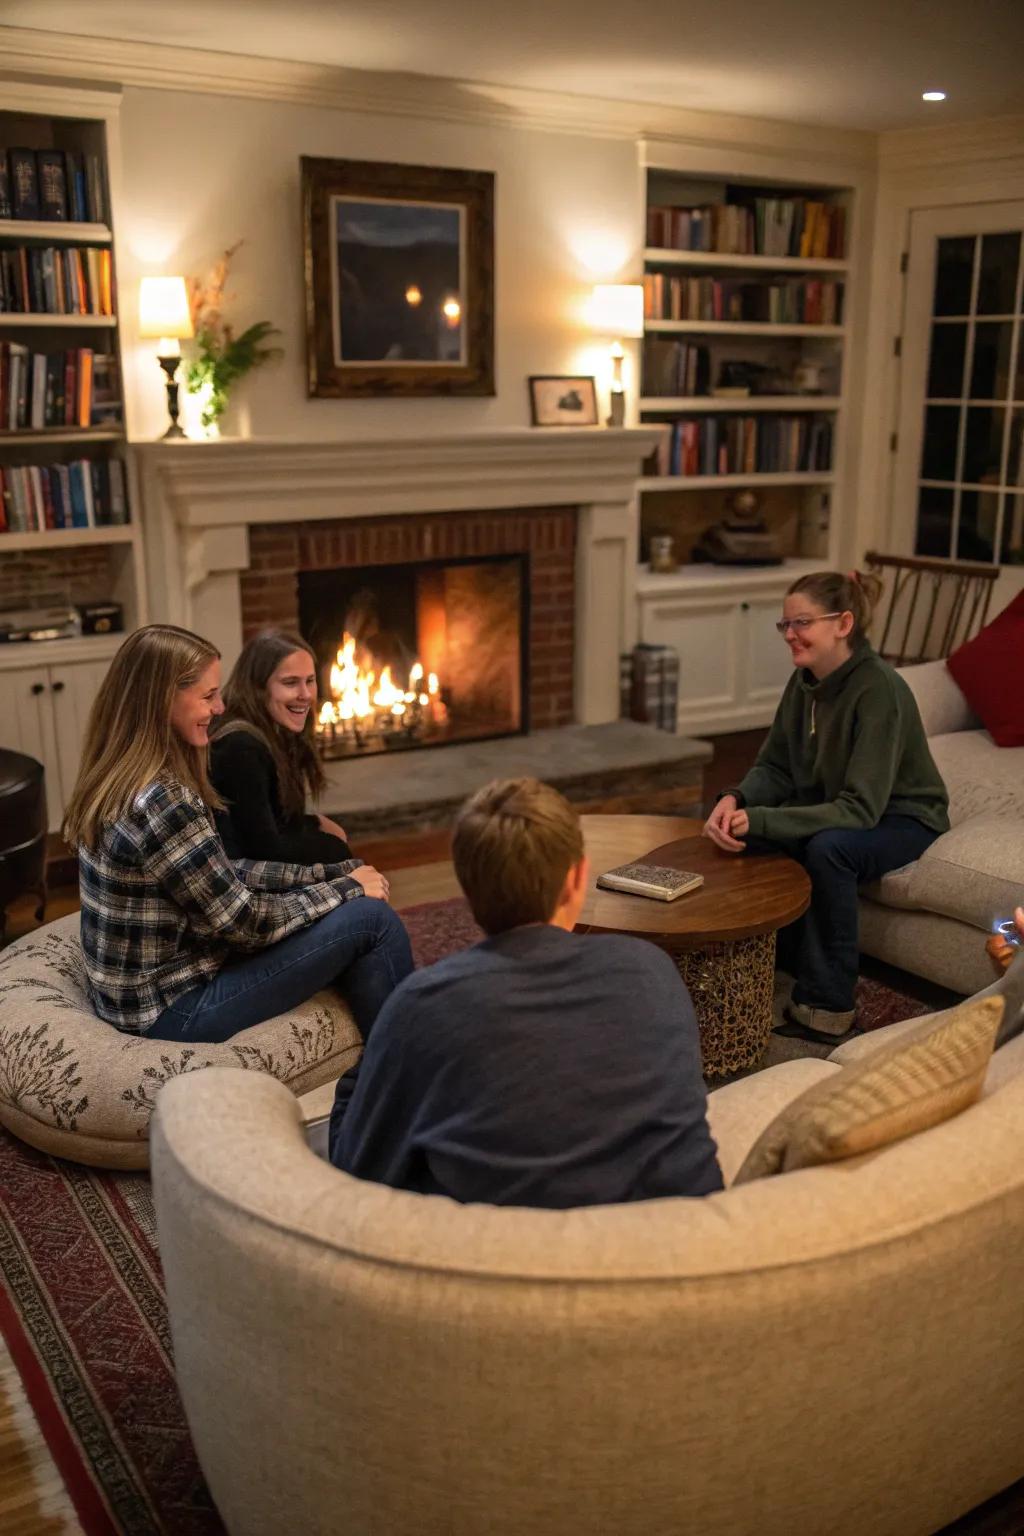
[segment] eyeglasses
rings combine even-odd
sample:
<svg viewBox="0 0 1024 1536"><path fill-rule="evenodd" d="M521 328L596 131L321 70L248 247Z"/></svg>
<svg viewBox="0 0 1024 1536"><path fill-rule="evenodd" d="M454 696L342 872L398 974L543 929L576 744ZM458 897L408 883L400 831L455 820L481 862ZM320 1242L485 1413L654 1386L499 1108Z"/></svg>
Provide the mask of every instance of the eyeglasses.
<svg viewBox="0 0 1024 1536"><path fill-rule="evenodd" d="M775 626L779 634L784 636L789 628L799 633L803 633L813 624L825 619L843 617L842 612L834 612L815 616L799 617L792 619L783 619L776 622Z"/></svg>

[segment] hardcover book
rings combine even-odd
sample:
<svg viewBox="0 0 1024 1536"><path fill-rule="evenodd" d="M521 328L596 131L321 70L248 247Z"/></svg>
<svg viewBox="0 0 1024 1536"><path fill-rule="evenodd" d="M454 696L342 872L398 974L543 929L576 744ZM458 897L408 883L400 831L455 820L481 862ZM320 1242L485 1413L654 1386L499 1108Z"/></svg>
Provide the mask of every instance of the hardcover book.
<svg viewBox="0 0 1024 1536"><path fill-rule="evenodd" d="M673 901L704 884L704 875L690 871L684 871L640 861L619 866L598 876L597 887L668 902Z"/></svg>
<svg viewBox="0 0 1024 1536"><path fill-rule="evenodd" d="M15 218L37 220L40 215L36 153L32 149L11 148L8 152L13 213Z"/></svg>
<svg viewBox="0 0 1024 1536"><path fill-rule="evenodd" d="M43 220L66 221L68 216L64 155L62 151L43 150L37 153L38 182L40 213Z"/></svg>

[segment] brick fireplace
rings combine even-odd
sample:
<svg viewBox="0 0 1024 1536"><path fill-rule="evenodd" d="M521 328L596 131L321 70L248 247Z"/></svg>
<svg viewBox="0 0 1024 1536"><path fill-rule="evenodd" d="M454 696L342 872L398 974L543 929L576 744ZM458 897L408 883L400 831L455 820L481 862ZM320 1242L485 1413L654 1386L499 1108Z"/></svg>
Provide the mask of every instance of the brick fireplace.
<svg viewBox="0 0 1024 1536"><path fill-rule="evenodd" d="M174 441L139 445L150 617L194 628L218 645L229 668L247 635L267 624L298 625L298 577L302 571L514 554L524 556L528 575L528 682L530 729L568 723L599 724L619 718L619 654L635 641L635 582L638 553L637 481L643 460L659 440L659 428L484 431L463 436L352 442Z"/></svg>
<svg viewBox="0 0 1024 1536"><path fill-rule="evenodd" d="M299 573L354 570L505 555L526 555L527 595L528 718L531 729L568 724L573 720L575 567L575 509L551 507L507 512L477 511L370 519L266 524L252 528L249 539L249 568L239 576L243 640L269 625L300 630Z"/></svg>

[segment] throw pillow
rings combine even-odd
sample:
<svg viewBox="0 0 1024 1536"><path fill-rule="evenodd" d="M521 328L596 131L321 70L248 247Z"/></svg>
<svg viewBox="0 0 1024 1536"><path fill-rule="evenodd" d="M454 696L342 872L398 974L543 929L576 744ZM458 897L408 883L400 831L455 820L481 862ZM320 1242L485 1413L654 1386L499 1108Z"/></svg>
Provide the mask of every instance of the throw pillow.
<svg viewBox="0 0 1024 1536"><path fill-rule="evenodd" d="M1024 746L1024 692L1020 680L1020 665L1024 652L1024 590L995 619L947 659L947 667L973 711L981 720L998 747Z"/></svg>
<svg viewBox="0 0 1024 1536"><path fill-rule="evenodd" d="M766 1129L747 1156L733 1184L874 1151L953 1117L979 1097L1004 1007L1004 998L992 996L963 1003L936 1023L931 1021L812 1087L788 1105Z"/></svg>

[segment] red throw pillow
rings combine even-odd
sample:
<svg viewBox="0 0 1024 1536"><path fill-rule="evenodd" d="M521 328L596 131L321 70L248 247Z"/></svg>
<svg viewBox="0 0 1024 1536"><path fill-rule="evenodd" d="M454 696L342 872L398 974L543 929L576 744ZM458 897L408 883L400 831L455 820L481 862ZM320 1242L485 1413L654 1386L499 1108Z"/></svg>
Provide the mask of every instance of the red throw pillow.
<svg viewBox="0 0 1024 1536"><path fill-rule="evenodd" d="M1024 595L1024 590L975 637L947 658L947 666L973 711L981 720L999 747L1024 746Z"/></svg>

